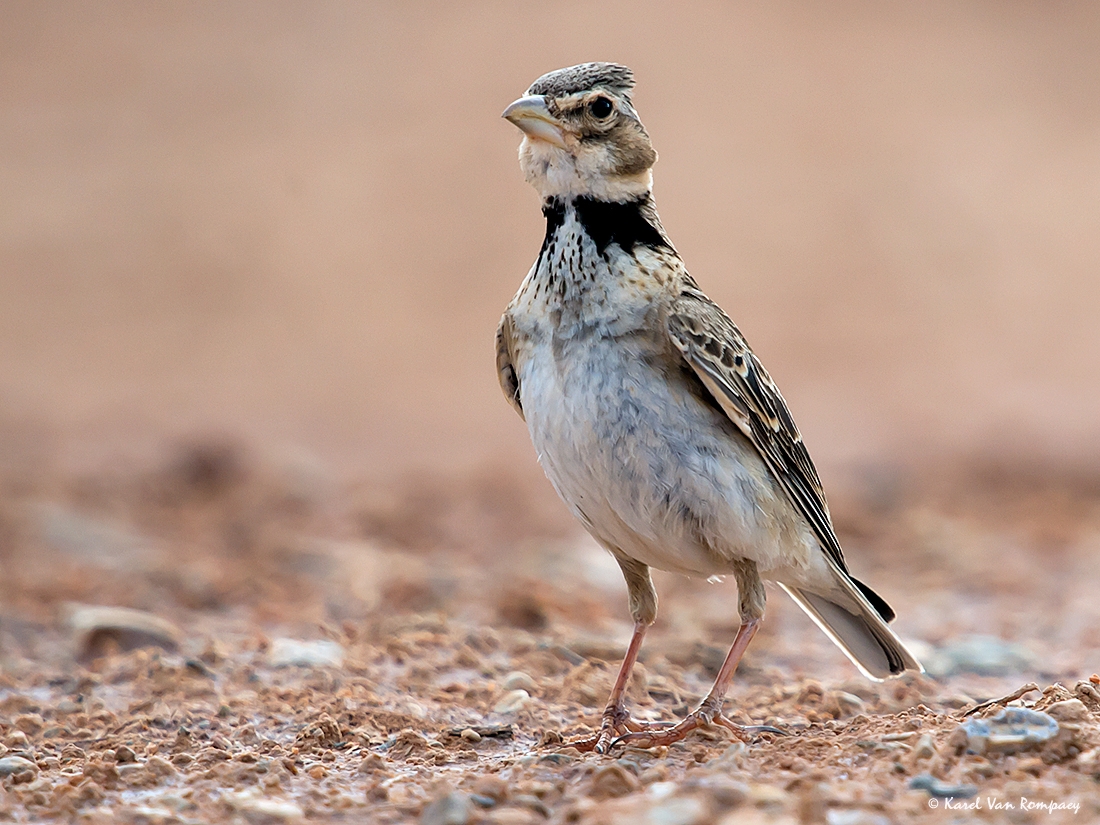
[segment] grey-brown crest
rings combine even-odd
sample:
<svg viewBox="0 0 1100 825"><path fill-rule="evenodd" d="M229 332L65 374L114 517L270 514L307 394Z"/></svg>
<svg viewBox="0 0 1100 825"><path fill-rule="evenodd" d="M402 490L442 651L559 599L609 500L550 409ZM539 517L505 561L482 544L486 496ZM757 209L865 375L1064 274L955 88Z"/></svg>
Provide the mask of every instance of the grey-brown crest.
<svg viewBox="0 0 1100 825"><path fill-rule="evenodd" d="M604 89L629 101L629 94L635 86L632 69L616 63L590 62L546 73L536 80L527 90L528 95L543 95L555 98L600 88Z"/></svg>

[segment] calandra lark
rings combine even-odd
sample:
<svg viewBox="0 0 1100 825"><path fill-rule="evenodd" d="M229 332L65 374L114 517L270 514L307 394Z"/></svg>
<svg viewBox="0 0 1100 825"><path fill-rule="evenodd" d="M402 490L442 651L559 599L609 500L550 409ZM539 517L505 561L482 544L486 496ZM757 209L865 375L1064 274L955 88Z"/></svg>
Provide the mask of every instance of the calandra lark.
<svg viewBox="0 0 1100 825"><path fill-rule="evenodd" d="M694 729L717 724L744 738L748 730L723 717L722 704L736 667L759 626L766 605L762 579L776 581L869 678L882 678L921 666L886 625L895 615L884 600L849 574L816 470L782 396L734 323L694 282L660 223L651 192L656 151L632 104L633 73L621 64L587 63L545 74L502 113L524 133L518 156L524 176L541 194L547 230L538 257L503 316L497 334L497 365L504 394L525 421L543 468L562 499L594 538L614 555L625 577L635 629L596 735L575 745L602 753L618 742L647 748L677 741ZM672 726L635 721L624 709L624 689L657 606L650 567L693 576L733 575L739 590L740 628L712 689L695 711Z"/></svg>

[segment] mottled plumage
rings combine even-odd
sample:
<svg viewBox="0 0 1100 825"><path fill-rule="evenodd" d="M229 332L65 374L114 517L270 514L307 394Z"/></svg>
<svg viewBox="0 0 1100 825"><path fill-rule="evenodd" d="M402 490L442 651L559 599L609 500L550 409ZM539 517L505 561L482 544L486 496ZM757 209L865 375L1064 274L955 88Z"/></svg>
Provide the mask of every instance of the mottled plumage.
<svg viewBox="0 0 1100 825"><path fill-rule="evenodd" d="M744 733L721 715L721 703L734 669L764 613L763 579L777 581L867 675L877 678L921 667L886 626L894 613L883 600L849 574L817 473L781 394L730 318L700 290L662 228L652 198L651 168L657 157L629 99L634 75L622 65L591 63L544 75L503 115L525 131L519 157L526 177L542 194L547 230L538 258L503 317L497 335L497 364L503 392L526 422L539 459L560 496L586 528L617 559L626 578L636 630L597 736L579 745L606 751L614 737L644 746L675 741L694 728L713 723ZM632 721L623 708L623 688L657 604L649 567L702 576L729 574L737 578L742 626L714 688L697 711L669 730Z"/></svg>

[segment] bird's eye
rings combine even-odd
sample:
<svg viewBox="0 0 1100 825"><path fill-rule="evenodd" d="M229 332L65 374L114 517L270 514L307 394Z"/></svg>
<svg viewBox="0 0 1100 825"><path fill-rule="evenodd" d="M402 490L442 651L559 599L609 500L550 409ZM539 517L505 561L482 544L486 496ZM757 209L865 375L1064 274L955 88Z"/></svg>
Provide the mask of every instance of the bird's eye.
<svg viewBox="0 0 1100 825"><path fill-rule="evenodd" d="M607 97L599 96L588 103L587 107L590 114L594 117L601 120L609 116L613 110L613 104Z"/></svg>

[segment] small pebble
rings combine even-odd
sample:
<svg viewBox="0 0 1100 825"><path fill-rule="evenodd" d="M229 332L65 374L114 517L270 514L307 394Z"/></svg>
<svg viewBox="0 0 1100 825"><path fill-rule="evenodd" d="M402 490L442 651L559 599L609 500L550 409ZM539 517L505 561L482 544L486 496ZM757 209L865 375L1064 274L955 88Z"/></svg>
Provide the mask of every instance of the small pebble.
<svg viewBox="0 0 1100 825"><path fill-rule="evenodd" d="M420 825L467 825L473 815L473 808L468 796L452 792L434 799L424 810L420 818Z"/></svg>
<svg viewBox="0 0 1100 825"><path fill-rule="evenodd" d="M851 716L864 713L866 710L866 704L863 699L853 694L843 691L835 691L834 697L842 711L847 715Z"/></svg>
<svg viewBox="0 0 1100 825"><path fill-rule="evenodd" d="M533 692L537 689L537 685L534 679L529 675L521 671L513 671L506 676L500 685L504 691L524 690L529 693Z"/></svg>
<svg viewBox="0 0 1100 825"><path fill-rule="evenodd" d="M918 742L913 751L913 757L915 761L929 759L936 755L934 740L931 734L924 734Z"/></svg>
<svg viewBox="0 0 1100 825"><path fill-rule="evenodd" d="M529 693L525 690L521 689L517 689L505 694L496 704L493 708L494 712L505 714L515 713L522 709L531 698Z"/></svg>
<svg viewBox="0 0 1100 825"><path fill-rule="evenodd" d="M6 756L0 759L0 776L9 776L29 771L37 773L38 769L35 763L22 757L16 756Z"/></svg>
<svg viewBox="0 0 1100 825"><path fill-rule="evenodd" d="M477 779L473 787L474 793L488 797L498 802L504 799L507 795L509 787L508 783L498 775L494 774L487 774Z"/></svg>
<svg viewBox="0 0 1100 825"><path fill-rule="evenodd" d="M254 796L246 792L231 795L229 799L230 805L241 813L246 822L253 823L272 823L295 822L303 820L304 814L302 808L292 802L281 800Z"/></svg>
<svg viewBox="0 0 1100 825"><path fill-rule="evenodd" d="M161 778L175 774L176 771L171 762L164 758L159 756L152 756L145 763L146 770L152 775Z"/></svg>
<svg viewBox="0 0 1100 825"><path fill-rule="evenodd" d="M462 739L470 743L476 744L482 740L481 735L475 730L471 728L467 728L462 731L460 735Z"/></svg>
<svg viewBox="0 0 1100 825"><path fill-rule="evenodd" d="M127 763L118 766L117 773L120 780L125 784L135 787L139 787L148 783L150 778L144 766L136 763Z"/></svg>
<svg viewBox="0 0 1100 825"><path fill-rule="evenodd" d="M746 783L724 777L719 777L703 786L717 805L724 808L732 808L740 806L749 798L749 788Z"/></svg>
<svg viewBox="0 0 1100 825"><path fill-rule="evenodd" d="M116 762L120 764L136 762L137 758L135 752L129 747L125 745L120 745L115 751Z"/></svg>
<svg viewBox="0 0 1100 825"><path fill-rule="evenodd" d="M1089 720L1091 715L1086 705L1080 699L1069 699L1052 704L1046 709L1046 713L1059 722L1081 722Z"/></svg>
<svg viewBox="0 0 1100 825"><path fill-rule="evenodd" d="M317 764L311 767L308 771L309 776L315 780L320 780L327 776L327 769L322 765Z"/></svg>
<svg viewBox="0 0 1100 825"><path fill-rule="evenodd" d="M931 775L926 773L913 778L909 784L910 788L916 790L924 790L932 797L943 799L948 798L966 799L975 796L978 792L978 787L969 784L955 785L940 781Z"/></svg>
<svg viewBox="0 0 1100 825"><path fill-rule="evenodd" d="M42 717L36 713L20 715L15 720L15 726L29 736L33 736L42 730L44 726L44 721Z"/></svg>
<svg viewBox="0 0 1100 825"><path fill-rule="evenodd" d="M101 655L111 644L124 651L147 647L159 647L169 651L178 649L183 634L172 622L146 611L120 607L77 605L69 609L68 624L74 634L78 657L86 660Z"/></svg>
<svg viewBox="0 0 1100 825"><path fill-rule="evenodd" d="M358 772L362 774L372 774L386 767L387 761L385 757L377 753L372 752L366 755L362 760L358 768Z"/></svg>
<svg viewBox="0 0 1100 825"><path fill-rule="evenodd" d="M539 763L544 764L551 764L559 766L569 764L576 761L576 757L562 753L549 753L539 757Z"/></svg>
<svg viewBox="0 0 1100 825"><path fill-rule="evenodd" d="M233 738L241 744L250 745L255 745L259 744L261 740L252 724L246 724L237 729L233 734Z"/></svg>
<svg viewBox="0 0 1100 825"><path fill-rule="evenodd" d="M339 643L329 640L304 641L287 638L278 638L273 640L267 654L268 664L273 667L341 667L344 661L345 651Z"/></svg>
<svg viewBox="0 0 1100 825"><path fill-rule="evenodd" d="M589 795L597 799L615 798L624 796L638 789L640 784L635 775L618 764L613 764L600 767L594 773Z"/></svg>
<svg viewBox="0 0 1100 825"><path fill-rule="evenodd" d="M907 741L915 736L915 731L907 731L905 732L890 733L883 735L882 740L884 742L888 742Z"/></svg>
<svg viewBox="0 0 1100 825"><path fill-rule="evenodd" d="M650 797L656 799L662 799L674 795L678 788L677 783L672 781L655 781L647 787L646 794Z"/></svg>
<svg viewBox="0 0 1100 825"><path fill-rule="evenodd" d="M1010 753L1038 746L1054 738L1059 732L1059 723L1048 714L1024 708L1006 708L991 719L971 718L958 727L953 738L970 753L981 754L988 752Z"/></svg>

